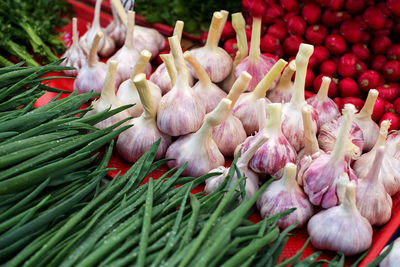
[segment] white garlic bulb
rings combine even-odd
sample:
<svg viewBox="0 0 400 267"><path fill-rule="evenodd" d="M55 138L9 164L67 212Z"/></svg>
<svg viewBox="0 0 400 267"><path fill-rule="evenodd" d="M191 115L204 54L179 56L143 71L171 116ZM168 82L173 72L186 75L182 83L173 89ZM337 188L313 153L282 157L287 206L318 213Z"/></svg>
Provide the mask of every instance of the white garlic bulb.
<svg viewBox="0 0 400 267"><path fill-rule="evenodd" d="M397 131L393 131L387 136L386 145L387 149L389 154L393 156L395 159L400 160L400 132L398 129Z"/></svg>
<svg viewBox="0 0 400 267"><path fill-rule="evenodd" d="M152 59L158 55L160 51L164 49L165 45L165 40L164 36L160 34L157 30L137 25L134 28L135 33L134 36L134 45L138 51L147 50L149 50L152 54Z"/></svg>
<svg viewBox="0 0 400 267"><path fill-rule="evenodd" d="M296 67L295 60L292 60L285 69L276 86L273 90L269 90L267 94L268 100L269 98L271 102L276 103L286 103L290 101L292 97L294 88L294 84L291 79L293 75L296 70Z"/></svg>
<svg viewBox="0 0 400 267"><path fill-rule="evenodd" d="M400 265L400 238L398 237L392 242L394 243L392 249L387 256L383 259L379 265L379 267L396 267ZM381 252L381 254L385 252L388 248L390 246L386 246Z"/></svg>
<svg viewBox="0 0 400 267"><path fill-rule="evenodd" d="M126 27L117 13L116 8L113 3L113 1L110 1L110 3L113 19L110 23L105 29L106 33L113 39L115 43L118 47L123 45L125 41L126 37Z"/></svg>

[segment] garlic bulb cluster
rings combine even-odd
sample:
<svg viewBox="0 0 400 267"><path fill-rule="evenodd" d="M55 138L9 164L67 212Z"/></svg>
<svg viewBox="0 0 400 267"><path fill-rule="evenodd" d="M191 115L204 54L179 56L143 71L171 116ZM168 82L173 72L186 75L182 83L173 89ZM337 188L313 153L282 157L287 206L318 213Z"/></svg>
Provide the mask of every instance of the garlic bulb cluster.
<svg viewBox="0 0 400 267"><path fill-rule="evenodd" d="M281 59L274 64L274 65L261 81L260 81L255 89L251 92L241 94L234 107L233 112L234 116L240 119L242 123L247 135L254 134L258 130L257 107L257 99L263 98L267 103L271 102L265 97L266 91L270 88L274 81L280 74L287 62Z"/></svg>
<svg viewBox="0 0 400 267"><path fill-rule="evenodd" d="M295 60L292 60L285 69L278 83L275 88L272 89L274 90L269 90L267 96L270 101L274 103L286 103L290 101L292 97L294 88L294 84L291 79L293 75L296 70L296 67Z"/></svg>
<svg viewBox="0 0 400 267"><path fill-rule="evenodd" d="M194 133L179 137L178 140L171 144L166 153L166 158L170 158L175 159L167 162L167 166L170 168L183 166L187 162L188 164L182 174L197 177L207 173L211 170L219 166L223 166L225 162L225 158L219 150L216 144L212 138L212 128L222 122L227 117L231 103L229 99L224 98L216 108L216 109L206 115L204 122L199 130Z"/></svg>
<svg viewBox="0 0 400 267"><path fill-rule="evenodd" d="M318 249L325 249L337 252L341 252L345 255L348 256L357 254L367 249L372 244L372 228L368 220L361 215L357 209L356 204L356 186L354 181L350 182L348 180L347 174L343 174L338 182L338 187L343 192L339 195L340 205L321 211L312 217L309 221L307 227L308 232L311 238L311 243ZM337 233L342 233L345 230L344 236Z"/></svg>
<svg viewBox="0 0 400 267"><path fill-rule="evenodd" d="M245 184L246 197L249 199L256 193L259 187L259 179L258 174L251 170L248 166L250 160L258 148L265 143L268 139L268 135L262 135L257 141L250 146L248 150L241 155L238 159L236 165L242 177L246 177ZM209 193L215 190L226 178L230 169L223 166L219 166L219 167L210 171L210 173L215 172L221 172L221 175L211 177L205 181L205 192ZM231 186L238 180L236 171L233 176L231 182Z"/></svg>
<svg viewBox="0 0 400 267"><path fill-rule="evenodd" d="M257 207L260 211L261 217L265 218L280 212L282 212L290 208L297 208L293 212L280 219L277 224L279 227L284 229L296 222L298 222L297 228L299 228L303 226L313 214L313 207L304 193L297 183L296 179L297 171L296 165L292 163L287 163L284 168L284 173L281 179L275 181L270 184L257 201Z"/></svg>
<svg viewBox="0 0 400 267"><path fill-rule="evenodd" d="M106 64L98 60L97 51L98 46L101 39L103 35L102 32L98 32L95 37L92 44L88 58L88 63L83 65L78 74L74 82L74 90L76 90L80 93L91 92L89 91L101 92L102 90L106 75L107 69Z"/></svg>
<svg viewBox="0 0 400 267"><path fill-rule="evenodd" d="M351 180L358 180L345 157L346 152L347 140L349 132L354 116L356 110L354 106L350 104L346 104L343 111L344 115L344 119L342 124L332 153L323 154L313 160L309 166L299 178L303 183L305 192L309 197L311 203L315 205L320 205L324 208L329 208L337 205L338 201L336 193L336 182L343 173L347 173Z"/></svg>
<svg viewBox="0 0 400 267"><path fill-rule="evenodd" d="M62 66L70 66L75 68L75 70L63 70L63 74L64 73L69 76L77 76L78 73L83 66L86 62L86 56L79 44L79 34L77 31L77 18L74 17L72 20L72 44L69 49L65 52L62 58L65 58L65 60L59 64Z"/></svg>
<svg viewBox="0 0 400 267"><path fill-rule="evenodd" d="M244 143L242 151L246 152L249 147L263 134L267 134L269 137L268 141L256 151L250 162L251 169L258 173L270 174L273 177L280 178L283 174L283 169L288 162L295 163L296 161L296 152L289 142L283 134L281 128L281 122L282 108L280 103L272 103L267 106L269 116L266 120L265 109L265 100L261 98L258 102L258 115L260 128L258 133L254 136L248 137Z"/></svg>
<svg viewBox="0 0 400 267"><path fill-rule="evenodd" d="M392 249L387 256L383 259L379 265L381 267L394 267L399 266L400 262L400 238L398 238L393 241L394 245L393 245ZM388 248L388 246L386 246L381 252L381 254L385 252Z"/></svg>
<svg viewBox="0 0 400 267"><path fill-rule="evenodd" d="M228 53L223 49L217 46L221 35L220 27L221 29L223 26L224 16L219 12L214 12L205 46L200 48L192 49L191 52L193 55L200 63L206 71L210 78L212 82L217 83L223 81L229 74L232 68L232 60ZM192 75L196 78L198 78L194 70L192 70Z"/></svg>
<svg viewBox="0 0 400 267"><path fill-rule="evenodd" d="M129 162L135 162L161 137L161 141L154 159L160 159L164 156L167 149L171 143L171 137L163 133L158 129L156 121L156 106L153 101L148 83L146 79L146 75L142 73L135 76L133 80L139 94L142 105L143 105L144 111L140 117L132 119L132 120L128 122L134 126L126 130L119 135L116 145L117 150L122 157Z"/></svg>
<svg viewBox="0 0 400 267"><path fill-rule="evenodd" d="M176 82L172 89L161 98L157 111L157 124L160 130L171 136L179 136L194 132L198 130L203 122L205 114L205 107L204 103L200 101L197 95L189 85L188 80L188 72L183 57L182 51L177 36L173 36L168 38L178 74L176 80Z"/></svg>
<svg viewBox="0 0 400 267"><path fill-rule="evenodd" d="M140 96L134 82L133 81L135 76L143 72L149 61L151 57L151 53L147 50L143 50L138 58L131 74L131 78L121 83L117 92L117 97L121 103L126 104L135 104L134 106L129 108L128 110L132 117L136 117L140 116L143 111L143 106L140 100ZM159 103L161 99L161 92L160 88L156 85L149 81L148 83L148 87L151 99L157 109Z"/></svg>
<svg viewBox="0 0 400 267"><path fill-rule="evenodd" d="M245 58L236 66L235 71L235 76L238 78L241 72L246 71L253 77L248 89L248 91L253 91L257 85L263 78L276 62L276 60L261 54L260 49L261 27L261 18L254 17L253 20L250 49L249 56ZM273 83L273 88L275 85Z"/></svg>
<svg viewBox="0 0 400 267"><path fill-rule="evenodd" d="M341 116L338 108L336 104L332 99L328 97L329 86L331 82L331 78L324 76L322 78L322 82L319 90L316 95L311 97L306 100L308 104L312 106L316 111L318 115L318 129L323 125Z"/></svg>
<svg viewBox="0 0 400 267"><path fill-rule="evenodd" d="M123 22L121 18L118 15L116 8L118 8L114 6L114 1L110 1L110 3L113 19L105 29L106 33L113 39L117 47L119 47L123 45L125 41L126 37L126 27Z"/></svg>

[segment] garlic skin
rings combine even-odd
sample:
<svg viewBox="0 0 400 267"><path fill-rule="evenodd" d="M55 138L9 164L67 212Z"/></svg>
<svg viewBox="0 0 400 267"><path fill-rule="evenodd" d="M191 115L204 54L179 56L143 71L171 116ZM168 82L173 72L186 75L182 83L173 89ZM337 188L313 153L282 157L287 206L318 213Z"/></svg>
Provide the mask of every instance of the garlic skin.
<svg viewBox="0 0 400 267"><path fill-rule="evenodd" d="M391 196L395 195L400 189L400 166L398 160L396 160L390 152L390 148L387 143L386 147L388 148L383 157L382 163L379 174L379 179L383 184L385 188L387 193ZM385 145L386 139L390 125L389 121L386 120L381 123L380 133L377 141L374 146L369 152L362 155L359 159L355 161L353 167L358 177L366 177L368 174L368 170L367 166L371 165L371 162L375 162L374 161L379 147Z"/></svg>
<svg viewBox="0 0 400 267"><path fill-rule="evenodd" d="M386 191L385 187L379 179L379 175L382 164L382 161L384 157L384 146L380 146L376 151L374 160L372 163L371 167L365 177L359 176L359 180L356 192L357 207L363 217L367 218L371 225L382 225L389 221L391 217L392 204L392 200L390 196Z"/></svg>
<svg viewBox="0 0 400 267"><path fill-rule="evenodd" d="M325 249L337 252L341 252L346 256L355 255L367 249L372 244L372 228L367 219L362 216L357 209L355 195L356 186L354 181L350 182L345 180L346 175L343 175L343 181L338 181L338 188L343 187L343 193L339 195L340 201L340 205L321 211L312 217L309 221L307 227L308 232L311 238L311 243L318 249ZM337 233L344 233L345 230L345 235L340 235Z"/></svg>
<svg viewBox="0 0 400 267"><path fill-rule="evenodd" d="M296 222L298 222L297 228L301 228L313 214L313 207L307 197L299 186L296 181L297 168L295 164L291 163L287 163L284 169L284 173L282 178L271 183L257 201L257 207L260 211L261 217L265 218L277 213L284 211L290 208L297 208L293 212L280 219L277 224L280 228L284 229Z"/></svg>
<svg viewBox="0 0 400 267"><path fill-rule="evenodd" d="M394 157L395 159L400 160L400 131L393 131L387 136L386 145L388 153Z"/></svg>
<svg viewBox="0 0 400 267"><path fill-rule="evenodd" d="M103 36L101 32L98 32L93 42L88 58L88 63L83 65L78 74L74 82L74 90L76 90L80 93L84 93L92 91L97 92L101 92L104 84L107 70L107 66L104 62L99 62L97 54L97 48L102 37Z"/></svg>
<svg viewBox="0 0 400 267"><path fill-rule="evenodd" d="M132 119L129 123L134 126L126 130L119 135L116 145L117 151L123 158L129 162L135 162L161 137L161 141L154 159L160 159L164 156L167 149L171 143L171 137L163 133L157 128L156 119L156 107L154 102L153 102L148 83L146 79L146 75L142 73L137 75L133 80L134 83L140 96L141 102L144 107L144 111L140 117Z"/></svg>
<svg viewBox="0 0 400 267"><path fill-rule="evenodd" d="M344 111L344 120L342 125L332 153L323 154L313 160L307 169L298 179L303 181L304 192L309 196L310 202L315 205L320 205L324 208L329 208L337 205L338 201L336 193L336 183L340 176L345 172L350 178L350 180L357 180L357 177L354 173L345 157L346 152L347 140L350 128L354 117L355 109L354 105L346 104Z"/></svg>
<svg viewBox="0 0 400 267"><path fill-rule="evenodd" d="M373 108L379 93L376 89L370 89L368 95L368 96L364 105L360 112L356 114L354 122L359 126L363 133L364 144L363 149L365 151L370 151L374 146L379 135L379 127L376 122L372 120L371 116L373 112Z"/></svg>
<svg viewBox="0 0 400 267"><path fill-rule="evenodd" d="M115 7L112 1L110 1L110 3L113 19L110 23L105 29L106 33L114 40L115 44L119 47L123 45L125 41L126 37L126 27L119 16L118 15Z"/></svg>
<svg viewBox="0 0 400 267"><path fill-rule="evenodd" d="M176 83L172 89L161 98L157 111L157 124L160 130L171 136L178 136L197 131L201 126L206 112L205 111L205 104L198 100L198 96L188 84L188 72L183 57L182 51L177 36L169 37L171 49L175 62L178 73Z"/></svg>
<svg viewBox="0 0 400 267"><path fill-rule="evenodd" d="M207 173L211 170L225 164L225 159L212 138L212 128L225 119L228 114L231 103L230 99L223 99L214 111L206 115L204 122L199 130L194 133L179 137L178 140L171 144L166 153L166 158L170 158L175 159L167 162L168 168L179 167L183 166L187 162L188 164L182 174L197 177Z"/></svg>
<svg viewBox="0 0 400 267"><path fill-rule="evenodd" d="M322 78L322 82L319 90L316 95L311 97L306 100L308 104L312 106L316 111L318 115L318 130L322 125L340 117L340 113L338 107L332 99L328 97L329 86L331 81L331 78L324 76Z"/></svg>
<svg viewBox="0 0 400 267"><path fill-rule="evenodd" d="M291 99L293 94L294 86L294 82L291 81L293 75L296 70L296 67L295 60L292 60L285 69L278 83L275 88L272 89L274 90L269 90L267 96L273 103L285 103L290 102Z"/></svg>
<svg viewBox="0 0 400 267"><path fill-rule="evenodd" d="M290 144L283 134L281 128L281 104L277 103L272 103L267 106L269 115L268 119L265 119L265 114L264 109L265 101L261 98L258 102L258 114L260 127L259 131L255 136L251 136L247 138L243 146L243 152L246 152L253 143L264 134L267 134L269 137L268 141L257 150L250 162L250 166L252 170L258 173L268 174L276 178L280 178L283 174L283 170L287 162L296 163L296 151Z"/></svg>
<svg viewBox="0 0 400 267"><path fill-rule="evenodd" d="M400 238L398 238L393 241L394 243L392 249L387 256L383 259L379 265L379 267L395 267L399 266L400 262ZM381 252L381 255L387 248L388 250L388 246L386 246Z"/></svg>
<svg viewBox="0 0 400 267"><path fill-rule="evenodd" d="M62 58L66 59L59 64L62 66L70 66L75 68L75 70L63 70L63 74L64 73L68 76L77 76L80 70L86 62L86 56L79 44L79 34L77 31L77 18L74 17L72 20L73 31L72 32L72 44L68 50L63 54Z"/></svg>
<svg viewBox="0 0 400 267"><path fill-rule="evenodd" d="M212 133L213 140L215 141L219 149L224 156L233 156L235 150L237 146L244 142L247 136L244 128L240 120L234 116L233 117L232 111L233 107L241 93L246 90L251 79L251 76L247 72L243 72L234 84L226 97L232 101L229 114L227 118L221 123L213 128Z"/></svg>
<svg viewBox="0 0 400 267"><path fill-rule="evenodd" d="M235 76L238 78L241 72L246 71L252 76L252 80L249 86L248 91L253 91L257 85L263 78L276 62L276 60L261 54L260 49L261 25L261 18L254 17L253 20L250 49L249 56L245 58L236 66L235 71ZM276 85L275 81L272 87Z"/></svg>
<svg viewBox="0 0 400 267"><path fill-rule="evenodd" d="M255 133L258 129L257 108L257 100L261 98L265 99L268 105L270 102L265 96L266 93L285 66L288 63L282 59L281 59L275 63L275 64L265 76L258 84L256 88L252 92L248 92L241 94L234 107L233 111L233 115L238 118L239 118L242 123L247 135L251 135Z"/></svg>
<svg viewBox="0 0 400 267"><path fill-rule="evenodd" d="M85 116L93 115L103 111L107 109L114 109L122 106L122 103L116 98L115 93L115 75L118 63L119 62L113 61L108 62L107 74L102 91L101 92L100 98L92 102L93 109L86 113ZM106 128L126 118L130 117L128 110L124 110L98 123L94 126L100 129Z"/></svg>
<svg viewBox="0 0 400 267"><path fill-rule="evenodd" d="M222 48L218 47L218 43L221 35L219 28L223 28L223 15L219 12L214 12L208 35L207 41L205 46L191 50L192 55L197 59L206 71L210 78L212 82L217 83L222 81L228 76L231 71L232 67L232 60L228 53ZM191 72L194 77L198 78L196 73L192 68Z"/></svg>

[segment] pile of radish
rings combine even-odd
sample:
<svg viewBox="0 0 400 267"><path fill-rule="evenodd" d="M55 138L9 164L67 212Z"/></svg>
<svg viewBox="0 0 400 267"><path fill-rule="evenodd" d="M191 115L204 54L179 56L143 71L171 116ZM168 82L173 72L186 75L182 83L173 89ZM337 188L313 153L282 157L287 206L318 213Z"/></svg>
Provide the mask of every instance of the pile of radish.
<svg viewBox="0 0 400 267"><path fill-rule="evenodd" d="M246 28L247 40L250 41L252 20L253 16L261 15L263 24L260 48L263 54L285 59L289 61L296 55L300 43L308 43L314 45L314 54L310 59L306 82L306 98L318 92L324 75L332 78L328 94L336 103L341 110L346 103L353 103L358 110L362 107L368 91L373 88L379 90L379 96L374 107L373 120L379 122L389 118L392 122L391 129L400 129L400 37L400 3L395 0L378 1L368 0L263 0L242 0L242 6L247 24ZM238 49L234 31L231 23L227 22L221 37L224 42L224 48L233 57Z"/></svg>

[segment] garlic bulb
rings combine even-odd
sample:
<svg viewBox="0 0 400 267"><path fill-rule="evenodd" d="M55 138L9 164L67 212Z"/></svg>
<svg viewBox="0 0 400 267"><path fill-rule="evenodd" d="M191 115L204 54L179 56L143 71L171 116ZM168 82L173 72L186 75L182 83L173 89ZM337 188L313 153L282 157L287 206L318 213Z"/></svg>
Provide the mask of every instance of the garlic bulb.
<svg viewBox="0 0 400 267"><path fill-rule="evenodd" d="M172 136L178 136L197 131L200 127L203 121L205 114L205 105L199 100L197 95L189 85L188 80L188 71L185 64L181 48L177 36L169 37L170 47L175 61L175 65L178 73L176 82L172 89L168 93L164 95L160 101L157 112L157 124L160 130Z"/></svg>
<svg viewBox="0 0 400 267"><path fill-rule="evenodd" d="M214 127L212 132L212 136L219 149L224 156L233 156L235 150L237 146L244 142L247 136L244 128L240 120L232 114L232 110L240 94L245 91L251 79L251 77L247 72L243 72L239 77L232 87L227 97L229 99L232 101L229 114L227 118L220 124Z"/></svg>
<svg viewBox="0 0 400 267"><path fill-rule="evenodd" d="M305 79L307 71L307 67L309 59L313 52L313 45L301 44L295 60L296 64L296 71L293 94L289 103L283 104L282 111L282 131L288 140L295 149L297 151L304 147L304 132L301 111L303 106L307 104L305 100L304 93ZM318 118L317 113L314 108L311 107L313 123L313 131L316 132Z"/></svg>
<svg viewBox="0 0 400 267"><path fill-rule="evenodd" d="M392 249L387 256L383 259L379 265L379 267L395 267L399 266L400 262L400 239L398 236L393 242L394 245L393 245ZM385 252L388 248L388 246L386 246L381 252L381 254Z"/></svg>
<svg viewBox="0 0 400 267"><path fill-rule="evenodd" d="M386 145L388 152L390 155L394 156L395 159L400 160L400 131L392 131L388 136L387 138Z"/></svg>
<svg viewBox="0 0 400 267"><path fill-rule="evenodd" d="M134 29L135 33L134 38L134 45L137 49L139 51L146 50L144 49L149 50L152 54L152 59L156 57L159 53L160 51L164 49L165 45L165 39L157 30L137 25L136 25Z"/></svg>
<svg viewBox="0 0 400 267"><path fill-rule="evenodd" d="M315 205L320 205L324 208L329 208L337 205L338 201L336 194L336 184L337 180L343 173L347 173L351 180L357 180L357 178L350 167L348 162L345 156L346 152L347 140L350 128L354 119L355 107L350 104L346 104L343 111L344 115L344 120L342 124L332 153L323 154L312 161L307 170L303 173L303 177L299 177L298 179L302 180L304 184L304 191L309 197L311 203Z"/></svg>
<svg viewBox="0 0 400 267"><path fill-rule="evenodd" d="M125 81L125 80L129 79L132 73L134 65L140 56L139 51L135 47L133 43L133 39L134 31L133 31L135 19L135 13L129 10L128 15L128 19L127 34L126 39L124 45L108 60L115 60L119 62L117 71L117 75L119 76L121 81ZM152 71L151 65L147 62L143 71L148 76Z"/></svg>
<svg viewBox="0 0 400 267"><path fill-rule="evenodd" d="M261 136L257 141L250 146L248 150L241 155L238 159L236 165L242 177L246 177L245 184L246 197L249 199L256 193L259 187L259 179L258 174L252 171L248 166L250 160L258 148L268 140L268 136L266 134ZM210 171L210 173L215 172L221 172L221 175L211 177L206 180L205 191L208 193L210 193L216 189L225 179L228 175L229 169L223 166L219 166L219 167ZM233 176L231 182L232 186L237 180L237 173L235 172Z"/></svg>
<svg viewBox="0 0 400 267"><path fill-rule="evenodd" d="M267 134L269 137L268 141L256 151L250 162L251 169L258 173L268 174L279 179L283 173L283 169L288 162L295 163L296 161L296 152L283 134L281 128L281 120L282 108L280 103L272 103L267 106L269 115L267 120L265 113L265 99L260 99L257 104L259 124L260 126L259 131L256 135L247 138L243 146L243 152L246 152L249 147L253 143L263 134Z"/></svg>
<svg viewBox="0 0 400 267"><path fill-rule="evenodd" d="M134 126L126 130L119 135L116 145L117 150L122 157L129 162L135 162L161 137L161 141L154 159L160 159L164 156L167 149L171 143L171 137L161 132L158 128L156 122L156 106L153 101L148 83L146 79L146 75L142 73L135 76L133 80L139 94L141 102L144 108L144 111L140 117L132 119L129 123Z"/></svg>
<svg viewBox="0 0 400 267"><path fill-rule="evenodd" d="M208 74L212 82L217 83L223 81L229 74L232 68L232 60L228 53L222 48L218 47L218 43L220 38L219 28L225 26L222 25L223 19L223 15L219 12L214 12L205 46L200 48L192 49L191 52L195 58L199 61ZM193 77L198 78L194 70L191 70Z"/></svg>
<svg viewBox="0 0 400 267"><path fill-rule="evenodd" d="M223 166L225 162L224 156L223 156L212 138L212 128L222 122L227 117L231 103L229 99L224 98L216 108L215 110L207 114L201 127L197 132L179 137L178 140L171 144L166 153L166 158L170 158L175 159L167 162L167 166L170 168L183 166L187 162L188 164L182 174L197 177L207 173L211 170L219 166Z"/></svg>
<svg viewBox="0 0 400 267"><path fill-rule="evenodd" d="M392 196L396 194L400 189L400 165L398 161L393 156L390 152L390 149L387 144L388 151L384 154L379 174L379 179L383 184L388 194ZM379 136L376 142L374 147L367 153L363 154L359 159L355 161L353 167L358 177L366 177L368 174L368 170L367 166L371 165L371 162L374 162L377 152L379 147L385 145L386 139L390 125L390 121L385 120L381 124Z"/></svg>
<svg viewBox="0 0 400 267"><path fill-rule="evenodd" d="M344 194L339 194L340 205L321 211L312 217L309 221L307 227L308 232L311 238L311 243L318 249L325 249L337 252L341 252L345 255L348 256L357 254L367 249L372 244L372 228L367 219L362 216L357 209L356 204L356 198L355 194L356 186L354 181L349 182L346 174L343 174L343 180L338 182L338 187L342 188Z"/></svg>
<svg viewBox="0 0 400 267"><path fill-rule="evenodd" d="M277 224L279 227L284 229L296 222L298 222L297 229L303 226L313 214L313 207L304 193L297 183L296 179L297 169L296 165L292 163L287 163L284 168L284 173L281 179L272 182L262 194L260 198L257 201L257 207L260 211L261 217L265 218L280 212L282 212L290 208L297 208L293 212L280 219Z"/></svg>
<svg viewBox="0 0 400 267"><path fill-rule="evenodd" d="M78 74L74 82L74 90L76 90L80 93L91 92L89 91L101 92L104 84L107 70L106 64L102 62L99 62L97 54L97 48L101 39L103 35L102 32L98 32L94 39L88 58L88 63L83 65Z"/></svg>
<svg viewBox="0 0 400 267"><path fill-rule="evenodd" d="M248 91L253 91L257 85L263 78L276 62L276 60L261 54L260 49L261 27L261 18L254 17L253 20L250 49L249 55L245 58L236 66L235 71L235 76L238 77L242 71L246 71L252 76L252 80L249 86ZM274 83L271 87L275 87Z"/></svg>
<svg viewBox="0 0 400 267"><path fill-rule="evenodd" d="M77 76L77 75L79 71L83 66L86 62L86 56L84 52L80 46L78 41L79 35L77 31L77 18L74 17L72 20L72 25L73 29L72 34L72 44L69 49L65 52L66 53L61 57L66 59L59 64L62 66L70 66L75 68L75 70L63 70L63 74L64 73L69 76Z"/></svg>
<svg viewBox="0 0 400 267"><path fill-rule="evenodd" d="M125 41L126 37L126 27L119 16L118 15L116 8L113 3L113 1L110 1L110 3L113 19L110 23L105 29L106 33L114 40L115 44L119 47L123 45Z"/></svg>
<svg viewBox="0 0 400 267"><path fill-rule="evenodd" d="M375 144L378 138L379 134L379 127L377 123L372 120L371 116L373 112L374 105L379 94L377 90L371 89L368 94L368 96L363 107L360 112L356 114L354 122L359 126L363 133L363 138L364 142L363 151L370 151Z"/></svg>
<svg viewBox="0 0 400 267"><path fill-rule="evenodd" d="M278 83L274 89L273 90L269 90L267 96L270 101L274 103L286 103L290 101L291 100L294 88L294 84L291 79L293 75L296 70L296 67L295 60L292 60L285 69Z"/></svg>
<svg viewBox="0 0 400 267"><path fill-rule="evenodd" d="M92 102L93 109L86 113L85 116L89 116L103 111L107 109L114 109L123 105L116 97L115 92L115 75L118 63L118 62L114 61L110 61L108 64L107 74L105 79L103 88L101 92L100 98ZM130 117L128 110L124 110L96 124L95 127L102 129L106 128L126 118Z"/></svg>
<svg viewBox="0 0 400 267"><path fill-rule="evenodd" d="M137 117L141 115L143 111L143 108L138 91L133 81L135 76L143 71L147 65L151 57L151 53L147 50L143 50L138 58L131 74L131 78L121 83L117 92L117 97L121 103L126 104L135 104L134 106L128 109L129 113L134 117ZM149 81L148 86L152 101L157 109L159 103L161 99L161 92L160 88L156 85Z"/></svg>
<svg viewBox="0 0 400 267"><path fill-rule="evenodd" d="M271 86L274 81L280 74L287 62L280 58L265 76L259 83L255 89L251 92L241 94L234 107L233 111L233 115L240 119L246 131L246 135L250 135L258 130L257 107L257 99L264 98L269 104L270 102L265 96L266 92Z"/></svg>
<svg viewBox="0 0 400 267"><path fill-rule="evenodd" d="M232 69L229 75L222 83L221 87L225 92L229 92L236 79L235 74L235 68L242 60L248 56L248 49L247 38L245 28L246 25L245 20L241 12L236 13L232 14L232 25L236 33L236 35L238 50L233 61Z"/></svg>
<svg viewBox="0 0 400 267"><path fill-rule="evenodd" d="M363 217L367 218L371 225L382 225L389 221L391 217L392 204L392 200L390 196L386 191L385 187L379 179L379 175L383 160L384 156L384 146L380 146L376 151L374 161L372 161L371 167L367 173L365 177L358 175L359 179L356 196L357 200L357 207Z"/></svg>
<svg viewBox="0 0 400 267"><path fill-rule="evenodd" d="M197 94L199 98L205 105L206 113L211 112L218 104L227 94L220 88L216 84L212 83L212 82L207 73L196 58L187 50L184 54L184 58L190 65L195 72L199 80L192 88Z"/></svg>
<svg viewBox="0 0 400 267"><path fill-rule="evenodd" d="M80 39L80 44L84 51L88 53L89 49L94 41L96 34L100 31L103 35L98 46L97 51L101 57L109 57L114 53L115 49L115 42L100 25L100 15L102 0L96 0L95 11L93 21L91 27Z"/></svg>
<svg viewBox="0 0 400 267"><path fill-rule="evenodd" d="M331 78L324 76L322 78L322 82L319 90L316 95L311 97L306 100L308 104L312 106L316 111L318 115L318 130L322 125L340 117L340 113L338 107L332 99L328 97L328 93L329 87L331 80Z"/></svg>

